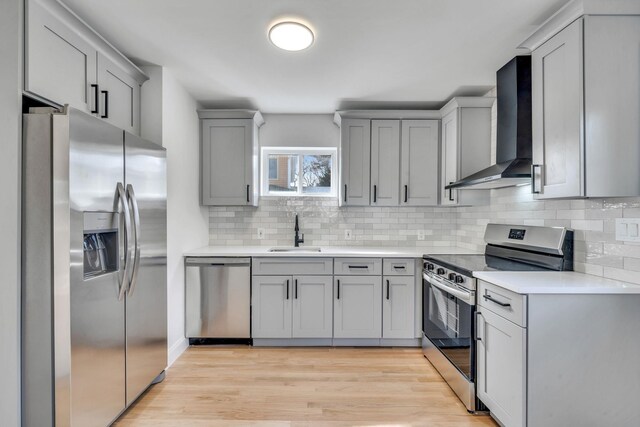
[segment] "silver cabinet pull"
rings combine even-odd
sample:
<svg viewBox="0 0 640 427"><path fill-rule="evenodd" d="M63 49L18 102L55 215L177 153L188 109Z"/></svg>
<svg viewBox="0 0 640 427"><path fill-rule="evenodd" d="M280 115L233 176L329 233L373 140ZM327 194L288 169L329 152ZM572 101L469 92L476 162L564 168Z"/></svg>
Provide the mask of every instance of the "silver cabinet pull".
<svg viewBox="0 0 640 427"><path fill-rule="evenodd" d="M541 164L532 164L531 167L531 193L534 194L540 194L540 191L536 189L536 183L535 172L536 168L541 168Z"/></svg>

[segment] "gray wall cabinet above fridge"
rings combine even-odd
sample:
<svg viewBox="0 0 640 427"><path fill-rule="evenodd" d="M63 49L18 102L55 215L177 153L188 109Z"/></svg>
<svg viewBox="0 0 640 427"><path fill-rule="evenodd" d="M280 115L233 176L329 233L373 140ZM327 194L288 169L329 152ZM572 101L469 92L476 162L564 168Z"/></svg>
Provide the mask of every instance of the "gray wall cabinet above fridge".
<svg viewBox="0 0 640 427"><path fill-rule="evenodd" d="M201 124L201 201L202 205L216 206L258 206L259 192L259 144L258 129L264 122L261 114L256 111L242 110L198 110Z"/></svg>
<svg viewBox="0 0 640 427"><path fill-rule="evenodd" d="M537 199L592 197L619 197L640 195L640 170L637 165L640 154L640 129L637 124L640 113L640 50L640 2L621 2L617 5L602 3L596 10L593 2L572 2L543 24L522 46L532 50L532 109L533 164L532 191Z"/></svg>
<svg viewBox="0 0 640 427"><path fill-rule="evenodd" d="M136 135L140 134L140 87L148 78L144 73L65 6L54 0L27 0L25 6L25 49L24 90L27 95L57 106L66 104L105 120L114 125Z"/></svg>

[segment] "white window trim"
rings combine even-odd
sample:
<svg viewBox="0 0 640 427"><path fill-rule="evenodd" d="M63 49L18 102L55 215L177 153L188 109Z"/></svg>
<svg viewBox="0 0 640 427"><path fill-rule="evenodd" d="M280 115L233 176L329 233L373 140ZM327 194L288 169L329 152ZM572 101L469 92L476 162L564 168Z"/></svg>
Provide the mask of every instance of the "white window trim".
<svg viewBox="0 0 640 427"><path fill-rule="evenodd" d="M261 197L269 198L286 197L303 197L326 198L338 198L337 189L338 181L337 172L337 148L331 147L261 147L261 169ZM279 192L269 191L269 154L279 154L300 155L299 160L299 171L302 171L302 155L309 154L332 155L331 168L331 192L323 194L303 193L303 187L300 185L297 192Z"/></svg>

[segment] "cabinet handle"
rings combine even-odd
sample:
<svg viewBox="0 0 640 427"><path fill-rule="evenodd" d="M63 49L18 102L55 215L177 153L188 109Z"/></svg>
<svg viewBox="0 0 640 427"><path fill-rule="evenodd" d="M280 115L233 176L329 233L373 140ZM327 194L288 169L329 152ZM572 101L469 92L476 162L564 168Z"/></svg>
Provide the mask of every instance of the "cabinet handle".
<svg viewBox="0 0 640 427"><path fill-rule="evenodd" d="M94 109L90 111L93 114L98 114L99 110L99 89L98 84L91 84L92 89L93 87L94 93Z"/></svg>
<svg viewBox="0 0 640 427"><path fill-rule="evenodd" d="M340 280L337 280L337 299L340 300Z"/></svg>
<svg viewBox="0 0 640 427"><path fill-rule="evenodd" d="M401 269L403 270L407 267L403 266L401 266L397 265L392 267L395 269Z"/></svg>
<svg viewBox="0 0 640 427"><path fill-rule="evenodd" d="M386 283L387 287L386 292L386 299L389 300L390 298L390 280L387 280Z"/></svg>
<svg viewBox="0 0 640 427"><path fill-rule="evenodd" d="M478 333L478 329L480 325L480 319L482 316L481 312L476 312L476 318L475 327L472 329L475 335L474 340L481 341L482 341L482 339L479 335Z"/></svg>
<svg viewBox="0 0 640 427"><path fill-rule="evenodd" d="M535 171L537 167L541 167L541 165L539 164L532 164L531 167L531 193L534 194L540 194L540 190L536 190L536 186Z"/></svg>
<svg viewBox="0 0 640 427"><path fill-rule="evenodd" d="M449 201L455 201L452 195L452 190L453 189L449 188ZM453 182L449 182L449 184L453 184Z"/></svg>
<svg viewBox="0 0 640 427"><path fill-rule="evenodd" d="M345 184L344 187L344 202L347 202L347 184Z"/></svg>
<svg viewBox="0 0 640 427"><path fill-rule="evenodd" d="M294 296L295 299L298 299L298 279L295 279L295 283Z"/></svg>
<svg viewBox="0 0 640 427"><path fill-rule="evenodd" d="M105 119L109 118L109 92L107 91L101 91L101 92L104 96L104 113L105 114L101 115L101 118Z"/></svg>
<svg viewBox="0 0 640 427"><path fill-rule="evenodd" d="M509 303L504 303L493 298L489 295L483 295L483 298L486 300L490 301L503 307L511 307L511 304Z"/></svg>
<svg viewBox="0 0 640 427"><path fill-rule="evenodd" d="M376 203L377 201L377 185L374 185L374 195L373 200L374 198L373 202Z"/></svg>
<svg viewBox="0 0 640 427"><path fill-rule="evenodd" d="M246 198L248 204L250 201L250 185L247 185L246 188Z"/></svg>
<svg viewBox="0 0 640 427"><path fill-rule="evenodd" d="M289 280L286 280L286 299L289 300Z"/></svg>
<svg viewBox="0 0 640 427"><path fill-rule="evenodd" d="M351 269L368 269L368 266L351 265L349 265L348 268Z"/></svg>
<svg viewBox="0 0 640 427"><path fill-rule="evenodd" d="M405 185L404 188L404 202L407 203L408 201L408 185Z"/></svg>

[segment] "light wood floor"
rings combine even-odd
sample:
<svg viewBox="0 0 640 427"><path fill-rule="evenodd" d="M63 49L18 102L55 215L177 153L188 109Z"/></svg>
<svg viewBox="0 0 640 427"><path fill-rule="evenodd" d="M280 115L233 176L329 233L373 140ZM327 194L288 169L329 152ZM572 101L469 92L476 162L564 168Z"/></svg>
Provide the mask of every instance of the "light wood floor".
<svg viewBox="0 0 640 427"><path fill-rule="evenodd" d="M469 415L462 404L418 349L328 348L301 348L193 347L188 349L168 371L164 382L154 386L115 424L120 427L133 426L427 426L496 426L490 417Z"/></svg>

